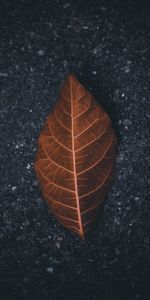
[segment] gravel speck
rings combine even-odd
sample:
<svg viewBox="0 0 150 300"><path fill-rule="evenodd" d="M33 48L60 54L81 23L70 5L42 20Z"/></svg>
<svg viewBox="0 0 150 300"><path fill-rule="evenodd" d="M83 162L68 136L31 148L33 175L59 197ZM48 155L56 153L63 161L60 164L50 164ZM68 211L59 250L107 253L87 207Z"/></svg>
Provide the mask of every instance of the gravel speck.
<svg viewBox="0 0 150 300"><path fill-rule="evenodd" d="M55 245L57 249L60 249L60 243L57 242Z"/></svg>
<svg viewBox="0 0 150 300"><path fill-rule="evenodd" d="M38 52L38 56L44 56L45 55L45 51L43 50L39 50Z"/></svg>
<svg viewBox="0 0 150 300"><path fill-rule="evenodd" d="M46 270L49 274L53 274L53 270L54 272L53 267L48 267L47 269L46 267Z"/></svg>
<svg viewBox="0 0 150 300"><path fill-rule="evenodd" d="M17 187L15 186L13 186L12 189L12 191L16 191Z"/></svg>
<svg viewBox="0 0 150 300"><path fill-rule="evenodd" d="M97 73L98 72L94 70L93 69L92 74L96 75Z"/></svg>
<svg viewBox="0 0 150 300"><path fill-rule="evenodd" d="M28 163L26 167L28 170L31 169L31 165Z"/></svg>

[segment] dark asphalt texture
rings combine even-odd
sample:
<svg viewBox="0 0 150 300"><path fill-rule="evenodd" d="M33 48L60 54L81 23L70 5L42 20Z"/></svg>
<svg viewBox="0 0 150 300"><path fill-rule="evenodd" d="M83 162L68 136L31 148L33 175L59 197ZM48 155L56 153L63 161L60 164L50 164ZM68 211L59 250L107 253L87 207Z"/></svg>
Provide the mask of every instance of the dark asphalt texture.
<svg viewBox="0 0 150 300"><path fill-rule="evenodd" d="M150 108L150 10L146 1L108 1L104 0L70 1L63 0L47 1L2 0L0 6L0 192L0 300L72 300L76 299L83 300L141 300L150 299L150 199L149 194L150 138L149 134ZM84 86L88 88L111 117L118 139L118 149L116 165L116 179L106 201L103 214L96 227L85 241L65 230L54 218L43 200L35 175L33 167L38 137L45 120L57 99L61 84L69 72L74 73Z"/></svg>

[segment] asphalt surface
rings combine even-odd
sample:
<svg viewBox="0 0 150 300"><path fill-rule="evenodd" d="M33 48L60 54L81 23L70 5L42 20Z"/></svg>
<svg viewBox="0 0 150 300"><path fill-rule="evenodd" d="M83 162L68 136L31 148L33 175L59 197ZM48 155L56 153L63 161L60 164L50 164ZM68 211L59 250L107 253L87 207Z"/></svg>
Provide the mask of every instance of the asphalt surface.
<svg viewBox="0 0 150 300"><path fill-rule="evenodd" d="M150 140L148 127L150 119L150 10L146 1L59 1L24 1L2 0L0 4L0 182L0 299L5 300L35 300L69 300L73 299L86 300L110 300L114 299L141 300L150 299L149 281L150 275L150 203L149 190ZM33 167L34 159L37 146L37 138L48 114L57 100L61 84L69 72L74 73L81 82L90 90L110 116L118 138L118 149L116 165L116 179L105 203L104 212L95 229L84 242L60 226L46 206L37 183Z"/></svg>

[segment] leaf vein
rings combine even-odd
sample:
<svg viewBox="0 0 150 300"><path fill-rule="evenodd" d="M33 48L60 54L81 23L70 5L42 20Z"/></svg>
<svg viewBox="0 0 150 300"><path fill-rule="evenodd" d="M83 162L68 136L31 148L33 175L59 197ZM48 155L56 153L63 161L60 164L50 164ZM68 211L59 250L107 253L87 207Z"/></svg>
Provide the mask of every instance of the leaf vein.
<svg viewBox="0 0 150 300"><path fill-rule="evenodd" d="M41 146L43 150L47 157L47 159L60 168L67 171L71 173L73 173L73 171L72 171L67 168L66 168L63 166L54 161L48 154L46 150L41 143ZM41 159L39 160L45 160L43 159L39 158Z"/></svg>
<svg viewBox="0 0 150 300"><path fill-rule="evenodd" d="M85 173L100 163L104 158L106 154L112 145L113 143L113 139L112 139L107 148L106 149L106 150L103 155L102 158L101 156L99 160L98 160L88 168L84 170L81 172L77 173L77 175L81 175L81 174Z"/></svg>
<svg viewBox="0 0 150 300"><path fill-rule="evenodd" d="M56 143L57 143L64 148L70 152L72 152L72 150L67 147L58 140L54 135L51 128L49 127L48 127L52 137Z"/></svg>
<svg viewBox="0 0 150 300"><path fill-rule="evenodd" d="M104 184L106 181L106 180L108 177L112 169L112 165L108 172L104 178L104 179L101 183L100 185L99 185L95 188L89 192L80 196L80 199L90 195L101 188Z"/></svg>
<svg viewBox="0 0 150 300"><path fill-rule="evenodd" d="M44 186L52 185L57 186L59 188L70 192L75 193L73 190L69 189L57 184L54 182L49 180L44 174L38 167L36 167L38 171L46 180L48 183Z"/></svg>

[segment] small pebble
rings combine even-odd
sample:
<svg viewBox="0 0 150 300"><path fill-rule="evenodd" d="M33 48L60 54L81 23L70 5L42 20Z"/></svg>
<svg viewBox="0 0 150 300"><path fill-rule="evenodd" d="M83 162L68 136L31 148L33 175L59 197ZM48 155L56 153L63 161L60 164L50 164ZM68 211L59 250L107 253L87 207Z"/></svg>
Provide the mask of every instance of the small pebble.
<svg viewBox="0 0 150 300"><path fill-rule="evenodd" d="M94 70L93 69L92 74L96 75L97 73L98 72Z"/></svg>
<svg viewBox="0 0 150 300"><path fill-rule="evenodd" d="M88 26L83 26L83 29L87 30L88 28Z"/></svg>
<svg viewBox="0 0 150 300"><path fill-rule="evenodd" d="M44 56L45 54L44 50L39 50L38 52L38 56Z"/></svg>
<svg viewBox="0 0 150 300"><path fill-rule="evenodd" d="M28 163L26 168L29 170L30 168L31 170L31 165Z"/></svg>
<svg viewBox="0 0 150 300"><path fill-rule="evenodd" d="M12 191L14 191L18 188L15 186L14 186L12 187Z"/></svg>
<svg viewBox="0 0 150 300"><path fill-rule="evenodd" d="M60 243L56 242L55 246L56 246L57 249L60 249Z"/></svg>
<svg viewBox="0 0 150 300"><path fill-rule="evenodd" d="M124 68L124 72L127 73L129 73L130 69L129 66L125 66Z"/></svg>
<svg viewBox="0 0 150 300"><path fill-rule="evenodd" d="M133 198L136 200L134 201L137 201L141 199L138 197Z"/></svg>
<svg viewBox="0 0 150 300"><path fill-rule="evenodd" d="M45 270L50 274L54 273L53 272L53 267L49 267Z"/></svg>

